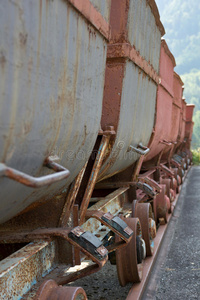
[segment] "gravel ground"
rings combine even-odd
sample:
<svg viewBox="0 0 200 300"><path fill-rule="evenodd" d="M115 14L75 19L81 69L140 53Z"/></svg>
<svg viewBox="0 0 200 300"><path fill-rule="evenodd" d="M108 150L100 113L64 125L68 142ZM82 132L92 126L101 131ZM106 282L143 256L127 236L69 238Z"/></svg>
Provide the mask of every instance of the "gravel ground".
<svg viewBox="0 0 200 300"><path fill-rule="evenodd" d="M200 167L192 167L184 183L179 200L178 206L173 215L167 235L162 246L161 252L165 251L165 254L161 253L158 258L159 262L155 267L153 277L148 284L147 289L142 300L148 299L163 300L200 300Z"/></svg>
<svg viewBox="0 0 200 300"><path fill-rule="evenodd" d="M122 300L126 299L127 296L129 291L132 286L132 284L131 283L125 286L126 287L121 287L119 283L118 278L116 267L115 265L111 265L109 261L108 261L104 267L98 272L87 277L78 280L72 284L70 285L75 286L81 286L85 291L89 300Z"/></svg>

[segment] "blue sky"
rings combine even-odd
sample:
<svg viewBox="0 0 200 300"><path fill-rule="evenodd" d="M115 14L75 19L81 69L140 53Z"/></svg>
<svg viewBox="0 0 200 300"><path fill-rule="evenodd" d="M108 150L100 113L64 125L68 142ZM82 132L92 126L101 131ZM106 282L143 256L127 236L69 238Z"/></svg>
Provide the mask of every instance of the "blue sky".
<svg viewBox="0 0 200 300"><path fill-rule="evenodd" d="M162 22L165 28L166 33L164 37L166 40L170 49L174 55L177 63L176 71L181 74L185 74L194 68L200 69L200 7L200 0L156 0L157 5L159 10Z"/></svg>

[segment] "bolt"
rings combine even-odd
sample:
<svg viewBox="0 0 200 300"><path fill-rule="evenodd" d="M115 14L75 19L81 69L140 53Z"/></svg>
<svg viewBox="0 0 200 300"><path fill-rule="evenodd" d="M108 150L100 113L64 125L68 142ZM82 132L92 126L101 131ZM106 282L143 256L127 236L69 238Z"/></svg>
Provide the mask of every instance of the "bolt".
<svg viewBox="0 0 200 300"><path fill-rule="evenodd" d="M104 133L105 134L115 135L116 133L114 129L114 126L106 126Z"/></svg>
<svg viewBox="0 0 200 300"><path fill-rule="evenodd" d="M165 223L166 223L164 218L159 218L159 221L160 225L165 225Z"/></svg>

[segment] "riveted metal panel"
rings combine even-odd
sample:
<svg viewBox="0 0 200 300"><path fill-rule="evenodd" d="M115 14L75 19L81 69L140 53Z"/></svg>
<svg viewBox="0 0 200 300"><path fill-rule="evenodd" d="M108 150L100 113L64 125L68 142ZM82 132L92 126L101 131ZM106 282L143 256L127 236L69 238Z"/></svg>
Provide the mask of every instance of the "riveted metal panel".
<svg viewBox="0 0 200 300"><path fill-rule="evenodd" d="M173 135L173 140L175 141L180 138L180 127L182 123L182 103L183 87L183 83L179 75L175 72L174 71L173 86L174 96L173 100L172 115L171 134ZM178 143L179 145L179 140Z"/></svg>
<svg viewBox="0 0 200 300"><path fill-rule="evenodd" d="M71 176L66 180L36 191L6 178L0 178L1 199L0 204L0 222L4 222L21 211L36 200L51 198L54 194L62 192L76 176L87 160L93 148L100 125L107 43L102 35L67 1L37 1L16 0L12 1L3 1L0 7L0 53L1 57L0 62L1 75L0 88L1 95L0 120L0 161L13 168L34 176L41 176L50 172L43 164L45 158L50 155L58 155L61 159L59 163L71 171Z"/></svg>
<svg viewBox="0 0 200 300"><path fill-rule="evenodd" d="M90 0L90 1L93 5L101 14L106 21L109 22L110 14L111 0L100 0L102 1L96 0Z"/></svg>
<svg viewBox="0 0 200 300"><path fill-rule="evenodd" d="M175 72L174 73L173 85L174 97L174 101L173 99L174 104L178 106L180 109L182 105L182 103L181 103L183 92L183 83L179 75Z"/></svg>
<svg viewBox="0 0 200 300"><path fill-rule="evenodd" d="M153 138L150 145L150 151L144 159L144 161L148 161L155 157L164 149L169 149L169 144L162 142L164 141L169 143L171 142L175 142L174 137L174 130L171 130L172 127L178 129L178 124L179 123L175 124L176 120L174 120L173 109L173 83L174 73L175 61L173 56L169 50L165 40L162 40L161 44L160 55L160 83L158 87L156 103L156 118L155 122Z"/></svg>
<svg viewBox="0 0 200 300"><path fill-rule="evenodd" d="M129 5L128 19L127 26L128 34L128 38L132 46L136 47L136 50L140 52L140 55L144 57L146 61L150 62L150 63L158 73L159 67L160 41L161 37L161 32L156 23L155 16L152 11L149 5L147 5L146 0L138 1L130 0Z"/></svg>
<svg viewBox="0 0 200 300"><path fill-rule="evenodd" d="M188 141L189 143L192 139L193 130L194 122L192 122L193 113L195 106L194 104L187 104L186 107L186 115L185 132L185 138L189 140Z"/></svg>
<svg viewBox="0 0 200 300"><path fill-rule="evenodd" d="M131 61L127 60L125 66L125 71L121 89L116 91L121 100L120 105L119 123L118 123L116 139L109 157L105 162L101 170L101 179L112 175L126 168L135 162L140 156L134 152L129 151L130 145L137 146L140 142L146 146L150 138L154 123L155 105L157 86L146 74Z"/></svg>
<svg viewBox="0 0 200 300"><path fill-rule="evenodd" d="M186 107L186 120L187 122L191 122L192 120L194 110L195 106L194 104L187 104Z"/></svg>
<svg viewBox="0 0 200 300"><path fill-rule="evenodd" d="M179 139L180 137L179 143L182 143L184 139L185 135L185 131L186 117L186 103L185 99L182 99L182 107L180 120L179 129Z"/></svg>
<svg viewBox="0 0 200 300"><path fill-rule="evenodd" d="M180 117L181 117L180 108L173 103L172 107L172 111L171 128L171 135L172 141L177 141L177 139L179 131Z"/></svg>

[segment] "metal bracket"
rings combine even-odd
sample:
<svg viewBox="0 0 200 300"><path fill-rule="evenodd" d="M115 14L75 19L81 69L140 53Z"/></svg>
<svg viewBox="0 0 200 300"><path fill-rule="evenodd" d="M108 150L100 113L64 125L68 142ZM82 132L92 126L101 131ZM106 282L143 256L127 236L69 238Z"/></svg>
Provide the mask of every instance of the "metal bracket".
<svg viewBox="0 0 200 300"><path fill-rule="evenodd" d="M106 248L102 244L100 240L91 233L83 231L79 226L73 229L67 228L53 228L37 229L30 232L9 232L11 233L5 232L0 232L0 243L15 243L19 242L21 243L25 242L29 242L37 240L51 240L52 238L59 237L63 238L71 244L77 247L88 257L93 261L101 268L106 262L108 258L108 252Z"/></svg>
<svg viewBox="0 0 200 300"><path fill-rule="evenodd" d="M105 213L101 218L101 220L105 221L108 224L119 233L121 233L119 234L124 237L121 237L126 240L128 243L129 238L133 235L133 233L132 229L128 227L126 223L119 217L118 216L114 216L108 212L109 213Z"/></svg>
<svg viewBox="0 0 200 300"><path fill-rule="evenodd" d="M180 168L181 166L182 165L173 159L171 159L171 163L177 167Z"/></svg>
<svg viewBox="0 0 200 300"><path fill-rule="evenodd" d="M160 169L168 175L168 176L173 177L174 177L174 172L169 169L168 167L163 164L160 164Z"/></svg>
<svg viewBox="0 0 200 300"><path fill-rule="evenodd" d="M131 145L129 147L128 151L134 151L139 154L141 155L145 155L151 150L147 147L142 145L142 143L139 143L137 147L135 147Z"/></svg>
<svg viewBox="0 0 200 300"><path fill-rule="evenodd" d="M156 181L152 179L153 178L139 176L138 178L139 182L142 182L148 184L148 187L149 185L152 189L155 188L158 193L160 193L162 188Z"/></svg>
<svg viewBox="0 0 200 300"><path fill-rule="evenodd" d="M178 155L175 154L173 157L173 159L179 162L183 161L182 160L182 157Z"/></svg>
<svg viewBox="0 0 200 300"><path fill-rule="evenodd" d="M55 182L68 178L70 174L69 170L68 170L62 166L54 162L54 157L49 157L44 161L44 166L47 166L48 168L53 169L56 173L44 176L37 178L34 177L9 167L2 163L0 163L0 176L4 176L16 181L22 184L30 187L37 188L54 183Z"/></svg>
<svg viewBox="0 0 200 300"><path fill-rule="evenodd" d="M146 183L137 182L136 185L137 187L143 191L149 196L153 198L156 196L156 193L150 185Z"/></svg>
<svg viewBox="0 0 200 300"><path fill-rule="evenodd" d="M100 260L100 261L107 257L108 253L107 249L103 246L102 242L95 236L91 233L87 231L85 232L80 226L76 226L68 235L68 237L78 244L81 248L83 248L93 255L96 259Z"/></svg>
<svg viewBox="0 0 200 300"><path fill-rule="evenodd" d="M131 228L127 226L127 225L121 218L117 216L113 216L110 212L105 213L100 211L94 211L90 210L92 211L88 211L87 216L91 217L89 218L94 218L101 222L101 223L107 227L118 236L119 236L122 241L109 246L107 248L108 251L111 252L117 249L126 245L130 240L133 234L133 232Z"/></svg>

